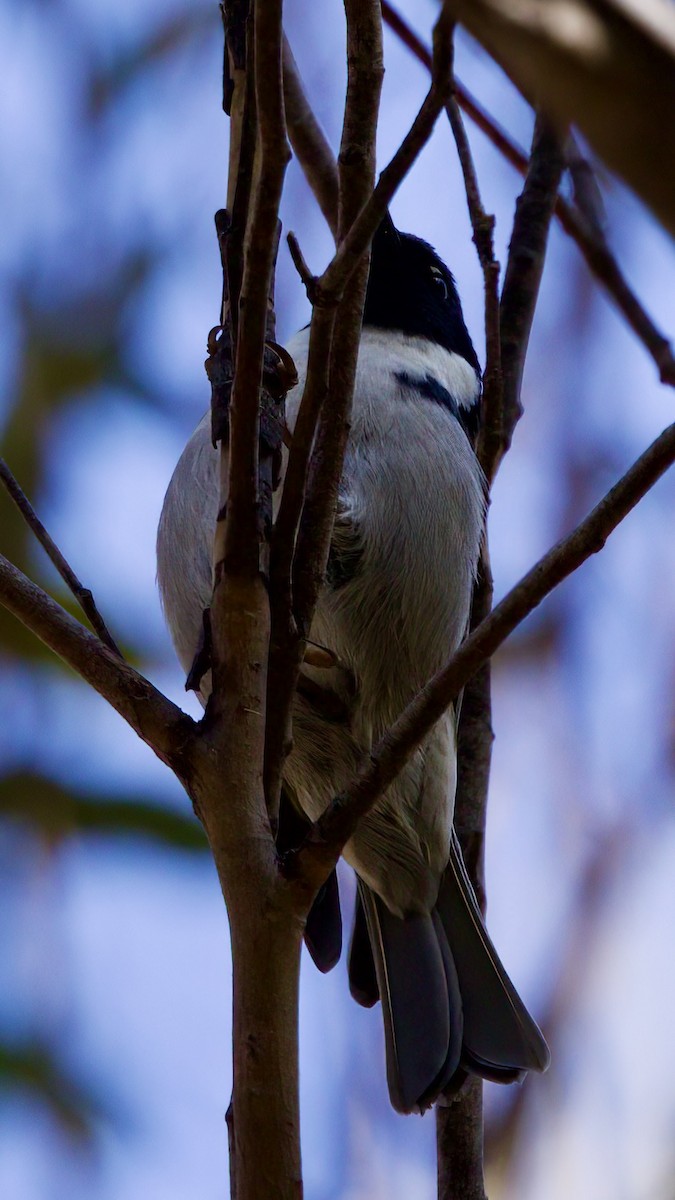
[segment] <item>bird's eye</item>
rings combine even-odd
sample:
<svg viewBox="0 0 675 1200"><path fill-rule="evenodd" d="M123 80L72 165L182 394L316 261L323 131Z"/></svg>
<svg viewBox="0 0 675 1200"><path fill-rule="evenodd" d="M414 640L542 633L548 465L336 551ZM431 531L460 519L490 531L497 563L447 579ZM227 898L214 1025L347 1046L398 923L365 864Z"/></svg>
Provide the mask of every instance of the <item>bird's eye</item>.
<svg viewBox="0 0 675 1200"><path fill-rule="evenodd" d="M448 289L446 281L438 267L431 267L431 272L432 280L444 300L448 299Z"/></svg>

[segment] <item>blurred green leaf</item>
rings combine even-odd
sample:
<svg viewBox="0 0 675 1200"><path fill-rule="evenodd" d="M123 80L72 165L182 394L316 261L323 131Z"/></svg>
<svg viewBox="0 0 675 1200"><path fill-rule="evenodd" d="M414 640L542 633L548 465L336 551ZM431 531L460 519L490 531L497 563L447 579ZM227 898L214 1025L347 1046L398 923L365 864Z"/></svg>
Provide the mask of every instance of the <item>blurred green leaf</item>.
<svg viewBox="0 0 675 1200"><path fill-rule="evenodd" d="M48 1045L38 1040L16 1045L0 1040L0 1088L6 1090L22 1088L46 1105L62 1132L82 1147L92 1143L96 1125L103 1118L110 1118L99 1097L79 1083L66 1071Z"/></svg>
<svg viewBox="0 0 675 1200"><path fill-rule="evenodd" d="M30 772L19 772L0 779L0 815L29 825L43 838L51 842L58 842L72 835L121 836L145 839L164 847L189 852L204 852L208 847L204 833L196 818L148 803L140 798L122 800L105 796L87 797L74 794L45 776Z"/></svg>
<svg viewBox="0 0 675 1200"><path fill-rule="evenodd" d="M125 322L127 305L146 280L157 260L150 250L130 253L121 264L114 264L110 272L83 286L75 296L60 296L52 307L34 295L32 284L24 283L16 292L16 310L20 320L21 353L16 391L0 444L0 450L30 501L39 510L45 467L49 459L49 428L53 413L76 397L105 384L122 387L141 399L142 388L124 364ZM0 496L0 551L25 572L30 562L28 547L33 536L7 496Z"/></svg>

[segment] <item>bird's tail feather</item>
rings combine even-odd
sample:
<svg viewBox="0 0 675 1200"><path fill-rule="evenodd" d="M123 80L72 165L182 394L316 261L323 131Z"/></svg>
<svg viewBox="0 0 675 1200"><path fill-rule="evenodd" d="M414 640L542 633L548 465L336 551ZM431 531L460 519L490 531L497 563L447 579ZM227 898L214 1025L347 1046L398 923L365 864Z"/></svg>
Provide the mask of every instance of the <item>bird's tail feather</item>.
<svg viewBox="0 0 675 1200"><path fill-rule="evenodd" d="M505 971L488 935L454 833L450 859L441 884L437 905L432 914L413 914L403 919L393 915L379 898L360 880L349 964L351 994L362 1004L372 1005L380 995L383 1005L388 1085L393 1106L401 1112L421 1111L445 1093L451 1095L466 1071L504 1084L516 1080L530 1070L544 1071L549 1063L549 1051L542 1034L527 1011Z"/></svg>
<svg viewBox="0 0 675 1200"><path fill-rule="evenodd" d="M436 908L449 938L459 980L464 1019L462 1062L466 1068L489 1079L507 1083L530 1070L545 1071L549 1064L551 1054L540 1030L528 1012L508 976L490 939L465 868L454 830L450 858L442 881Z"/></svg>
<svg viewBox="0 0 675 1200"><path fill-rule="evenodd" d="M383 1011L385 1033L388 1086L393 1107L402 1113L427 1107L427 1092L436 1094L446 1086L459 1062L461 1047L461 1004L456 974L449 950L444 954L434 919L428 914L412 914L404 919L392 915L378 896L359 880L359 891L365 914Z"/></svg>

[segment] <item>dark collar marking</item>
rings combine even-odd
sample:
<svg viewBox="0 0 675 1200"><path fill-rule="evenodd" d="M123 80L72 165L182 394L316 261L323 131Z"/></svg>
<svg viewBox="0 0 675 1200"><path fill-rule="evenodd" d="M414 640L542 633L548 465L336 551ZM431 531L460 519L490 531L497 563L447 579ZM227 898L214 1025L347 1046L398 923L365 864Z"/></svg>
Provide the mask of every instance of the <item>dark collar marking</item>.
<svg viewBox="0 0 675 1200"><path fill-rule="evenodd" d="M469 406L460 405L448 389L441 384L439 380L429 373L423 376L415 376L405 371L395 373L396 380L402 387L411 389L423 398L437 404L447 410L458 422L465 432L470 442L474 445L478 432L480 421L480 406L478 399Z"/></svg>

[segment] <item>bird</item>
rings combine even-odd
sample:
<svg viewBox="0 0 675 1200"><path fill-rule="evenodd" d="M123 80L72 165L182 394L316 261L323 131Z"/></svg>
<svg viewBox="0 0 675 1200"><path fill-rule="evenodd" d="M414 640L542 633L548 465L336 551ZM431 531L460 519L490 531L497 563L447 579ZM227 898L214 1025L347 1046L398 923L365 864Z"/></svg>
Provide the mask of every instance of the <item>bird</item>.
<svg viewBox="0 0 675 1200"><path fill-rule="evenodd" d="M452 273L430 245L415 235L399 231L388 214L373 237L349 434L326 572L310 631L311 642L330 651L329 667L304 663L294 704L292 750L284 766L280 837L289 846L353 778L361 762L423 686L453 654L466 635L486 513L486 484L474 450L480 421L481 373ZM360 1005L382 1003L387 1081L392 1105L399 1113L422 1112L435 1103L449 1103L469 1074L508 1084L549 1065L548 1045L506 973L489 936L462 858L453 818L457 771L457 703L440 719L346 844L342 855L357 875L357 893L349 956L349 987ZM212 554L219 493L219 466L207 415L190 438L171 479L162 510L157 539L158 582L165 615L181 665L188 672L195 657L212 588ZM341 952L341 917L335 873L318 896L307 922L306 943L320 970L331 969ZM307 372L309 327L304 328L287 345L299 375L286 400L286 422L292 435ZM207 675L199 687L204 704L211 685ZM320 698L334 699L338 718Z"/></svg>

